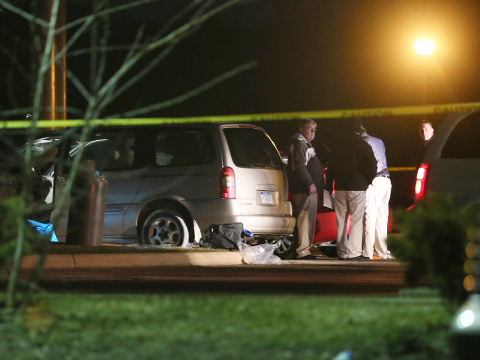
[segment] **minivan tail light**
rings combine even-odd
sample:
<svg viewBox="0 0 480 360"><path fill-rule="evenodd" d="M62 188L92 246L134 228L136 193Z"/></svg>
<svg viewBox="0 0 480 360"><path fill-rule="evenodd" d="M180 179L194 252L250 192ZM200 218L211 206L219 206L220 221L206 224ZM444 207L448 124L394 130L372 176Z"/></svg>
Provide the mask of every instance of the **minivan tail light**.
<svg viewBox="0 0 480 360"><path fill-rule="evenodd" d="M417 172L417 174L415 186L415 201L417 201L425 197L426 189L428 174L430 166L429 164L421 164Z"/></svg>
<svg viewBox="0 0 480 360"><path fill-rule="evenodd" d="M233 169L229 167L223 167L220 171L219 181L220 185L219 188L220 198L225 199L236 199L236 193L235 174Z"/></svg>

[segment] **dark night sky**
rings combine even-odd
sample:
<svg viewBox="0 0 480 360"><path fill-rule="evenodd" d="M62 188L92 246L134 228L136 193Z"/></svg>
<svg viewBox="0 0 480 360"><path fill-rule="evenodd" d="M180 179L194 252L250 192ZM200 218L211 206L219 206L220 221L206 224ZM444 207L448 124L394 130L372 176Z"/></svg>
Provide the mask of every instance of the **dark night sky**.
<svg viewBox="0 0 480 360"><path fill-rule="evenodd" d="M102 115L121 113L136 107L156 103L179 95L238 65L251 61L258 61L255 68L221 84L198 97L164 110L151 113L143 116L191 116L250 113L289 112L411 105L421 104L423 59L414 53L412 41L420 37L429 37L437 41L434 53L427 61L427 103L444 103L477 101L480 88L480 82L475 75L480 58L480 43L477 38L480 31L480 2L460 0L258 0L244 2L211 19L196 33L182 42L163 63L135 88L117 101ZM145 23L147 35L157 30L190 0L163 0L114 15L109 44L131 44L139 26ZM68 0L67 5L67 20L75 19L90 9L90 0ZM86 84L88 57L69 57L67 64ZM67 95L71 106L84 107L73 86L69 86ZM117 52L109 57L108 69L114 69L122 60L125 53ZM16 19L15 15L2 14L2 21ZM126 0L116 0L112 5L130 2ZM88 45L79 41L77 47ZM18 0L18 4L29 2Z"/></svg>
<svg viewBox="0 0 480 360"><path fill-rule="evenodd" d="M417 105L422 103L423 59L414 53L412 41L422 37L431 37L436 43L435 53L426 61L427 79L427 104L479 101L480 85L477 69L480 62L480 2L476 0L259 0L245 2L208 21L200 30L182 42L162 64L143 81L109 107L103 117L173 98L243 63L257 61L256 67L207 91L202 95L170 108L144 115L150 117L190 116L307 111ZM390 166L411 166L411 147L418 139L416 128L421 116L383 118L365 118L364 122L370 134L382 138L386 144ZM141 24L146 24L147 34L155 31L181 7L191 1L185 0L165 0L113 16L110 44L129 44ZM284 149L295 126L292 122L262 122L280 149ZM341 120L320 120L317 144L321 141L328 143ZM91 3L87 0L68 0L67 15L69 20L79 17ZM68 67L86 81L86 58L68 58ZM70 85L67 94L70 106L85 106ZM109 70L120 62L124 54L118 53L110 57ZM114 5L126 2L119 0Z"/></svg>
<svg viewBox="0 0 480 360"><path fill-rule="evenodd" d="M178 49L171 71L178 82L178 87L172 84L172 90L181 89L181 84L197 84L222 71L248 60L258 60L258 67L239 77L223 84L203 96L168 111L180 114L219 114L296 111L409 105L421 104L422 59L413 52L412 41L421 36L429 36L436 40L437 48L428 63L428 102L439 103L478 100L479 83L472 81L480 55L480 45L477 40L480 24L477 17L479 6L472 2L459 1L357 0L324 1L318 0L264 0L241 5L212 20L197 34Z"/></svg>
<svg viewBox="0 0 480 360"><path fill-rule="evenodd" d="M475 76L480 55L480 24L478 17L480 7L477 1L361 0L260 0L239 5L212 19L197 33L183 42L159 69L137 88L134 97L129 94L115 105L115 112L172 98L240 64L253 60L258 62L257 67L223 83L200 96L149 116L196 116L230 114L284 112L414 105L422 104L423 59L414 53L412 42L420 37L430 37L437 42L433 56L427 59L427 103L445 103L477 101L480 88L480 80ZM410 142L417 140L415 128L419 118L412 117L405 119L364 119L365 124L370 133L381 137L389 143L404 132ZM151 7L146 6L133 16L125 14L117 20L123 25L112 36L113 41L120 41L128 34L132 34L141 21L145 21L154 29L159 21ZM287 141L291 130L277 124L263 124L278 140L279 145ZM390 155L393 161L400 165L405 157L398 151L398 156ZM333 121L324 121L326 128Z"/></svg>
<svg viewBox="0 0 480 360"><path fill-rule="evenodd" d="M412 42L421 37L430 37L436 41L436 48L432 56L427 59L427 103L445 103L479 101L480 82L475 73L480 62L480 24L478 17L480 7L477 1L345 0L330 1L314 0L263 0L240 5L209 21L200 32L184 42L157 75L152 76L151 90L135 99L143 104L174 96L244 62L255 60L259 63L256 68L224 83L196 98L152 115L157 116L184 116L284 112L414 105L422 104L423 76L423 59L415 54ZM412 164L409 151L418 139L416 127L421 117L363 119L370 134L381 137L388 146L390 166L408 166ZM284 148L295 124L274 122L262 124L273 136L279 148ZM319 121L318 139L328 143L332 129L340 120Z"/></svg>

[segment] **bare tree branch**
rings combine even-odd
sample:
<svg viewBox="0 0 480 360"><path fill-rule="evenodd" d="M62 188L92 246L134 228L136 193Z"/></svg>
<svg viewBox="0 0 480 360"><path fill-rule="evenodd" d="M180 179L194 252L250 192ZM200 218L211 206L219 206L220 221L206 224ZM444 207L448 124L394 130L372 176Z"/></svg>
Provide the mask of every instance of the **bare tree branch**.
<svg viewBox="0 0 480 360"><path fill-rule="evenodd" d="M100 88L106 66L107 55L107 51L103 48L108 44L108 40L110 32L110 15L97 18L91 30L91 47L94 49L101 47L98 51L92 51L90 58L90 69L91 73L90 84L90 90L92 94L96 94ZM100 10L107 7L109 1L105 0L100 2L94 2L93 13L96 13ZM98 28L99 19L102 19L102 35L98 41L98 36L99 26ZM99 54L100 59L97 58L97 54Z"/></svg>
<svg viewBox="0 0 480 360"><path fill-rule="evenodd" d="M236 76L241 73L251 69L258 64L255 62L251 62L240 66L225 73L192 90L177 97L157 104L146 106L148 107L139 108L120 114L109 116L109 118L127 117L135 117L146 114L150 112L155 111L181 103L191 98L199 95L209 89L230 78Z"/></svg>
<svg viewBox="0 0 480 360"><path fill-rule="evenodd" d="M104 100L111 89L115 87L120 80L149 52L154 50L169 43L176 41L177 38L189 32L194 27L206 21L221 12L243 1L244 0L231 0L219 6L192 20L173 31L161 39L152 42L147 45L146 48L139 51L127 61L123 65L103 86L98 93L99 100L103 102L103 107L112 101L111 98L106 101ZM100 113L96 112L89 112L85 117L90 118L99 117Z"/></svg>
<svg viewBox="0 0 480 360"><path fill-rule="evenodd" d="M98 13L92 15L96 17L101 17L113 14L121 11L130 10L134 7L136 7L150 3L154 2L158 2L160 0L138 0L117 7L111 8L106 9ZM93 16L88 14L88 16L74 20L70 22L63 27L58 28L56 32L59 33L70 29L83 23L87 18Z"/></svg>
<svg viewBox="0 0 480 360"><path fill-rule="evenodd" d="M94 2L92 14L70 22L63 27L55 29L53 35L79 25L78 29L72 33L64 48L57 52L55 58L46 63L40 60L41 66L37 71L37 75L43 74L53 62L57 61L66 54L70 56L77 56L87 53L91 53L90 68L91 72L90 87L85 86L80 79L68 69L66 73L72 83L87 101L87 108L84 113L83 118L98 118L106 107L114 101L159 65L173 50L180 41L193 33L210 18L245 0L230 0L216 6L214 0L193 0L185 7L169 20L152 39L142 41L143 35L142 28L138 32L134 43L129 46L108 46L109 24L109 18L111 14L129 10L135 7L154 2L159 0L138 0L122 5L108 8L109 1L98 1ZM127 50L123 63L110 78L103 80L106 66L107 53L114 50ZM44 27L51 25L47 22L12 5L5 2L0 2L3 7L28 20L31 25L35 24ZM71 50L88 28L92 28L92 43L90 49ZM126 77L143 58L161 47L166 47L143 67L132 76ZM207 89L218 82L214 80L187 94L185 98L189 98L200 89ZM40 78L38 75L34 92L34 99L38 99ZM35 40L37 50L41 48L38 35ZM103 26L101 32L96 24L101 19ZM39 112L39 103L34 101L34 109ZM179 24L177 28L169 32L175 24ZM235 69L230 73L237 74ZM168 101L161 104L171 103Z"/></svg>
<svg viewBox="0 0 480 360"><path fill-rule="evenodd" d="M25 19L29 22L31 22L41 26L47 28L49 27L49 23L46 21L26 11L25 11L14 5L13 5L6 1L0 1L0 7L2 7L16 14Z"/></svg>
<svg viewBox="0 0 480 360"><path fill-rule="evenodd" d="M112 98L103 101L101 107L104 107L113 100L118 97L145 76L152 70L159 65L161 61L165 59L168 56L178 43L182 41L184 37L188 36L198 28L192 28L190 32L186 33L181 36L176 37L173 41L168 44L166 48L143 68L128 80L113 94ZM209 0L194 13L191 18L191 22L192 21L205 12L208 8L215 0ZM186 10L177 14L176 20L181 18L185 16ZM201 1L193 1L189 10L191 10ZM169 27L168 23L163 29L159 32L157 37L162 35L165 29Z"/></svg>
<svg viewBox="0 0 480 360"><path fill-rule="evenodd" d="M13 308L21 257L23 253L25 235L25 223L23 215L28 213L27 207L30 199L32 180L31 178L32 150L31 146L26 146L25 153L25 159L23 173L23 185L21 191L20 212L21 216L17 219L18 233L16 247L14 255L14 264L11 271L7 287L7 307ZM40 111L40 98L42 91L44 75L50 63L48 57L52 47L55 27L56 23L59 0L54 0L52 11L52 15L48 26L48 30L45 48L43 55L39 73L37 77L36 89L34 101L34 117L32 120L32 126L28 129L27 144L32 144L37 128L37 123Z"/></svg>

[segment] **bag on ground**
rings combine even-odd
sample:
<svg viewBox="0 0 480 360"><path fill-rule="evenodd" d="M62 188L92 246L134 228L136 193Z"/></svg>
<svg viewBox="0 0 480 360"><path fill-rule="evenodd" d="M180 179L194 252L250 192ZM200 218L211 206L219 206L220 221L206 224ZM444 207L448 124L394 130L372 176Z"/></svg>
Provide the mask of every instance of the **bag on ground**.
<svg viewBox="0 0 480 360"><path fill-rule="evenodd" d="M53 226L51 223L43 223L28 219L26 220L27 224L36 232L43 235L48 236L51 242L58 242L58 240L54 231Z"/></svg>
<svg viewBox="0 0 480 360"><path fill-rule="evenodd" d="M200 242L201 247L205 247L223 249L239 249L238 244L243 241L242 237L243 227L243 223L239 223L215 224L210 225L208 230L206 234L202 238Z"/></svg>

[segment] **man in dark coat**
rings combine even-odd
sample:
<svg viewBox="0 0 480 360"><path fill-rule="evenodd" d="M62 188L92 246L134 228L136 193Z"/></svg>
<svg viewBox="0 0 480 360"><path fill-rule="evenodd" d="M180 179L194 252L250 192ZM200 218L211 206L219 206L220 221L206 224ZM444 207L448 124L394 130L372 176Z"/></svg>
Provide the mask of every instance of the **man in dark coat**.
<svg viewBox="0 0 480 360"><path fill-rule="evenodd" d="M361 138L362 126L360 119L354 118L349 121L346 136L332 149L331 160L326 170L327 179L326 190L331 191L335 190L334 196L337 230L337 253L339 259L371 260L367 257L362 256L363 232L363 223L366 201L366 190L377 174L377 163L370 145ZM350 235L347 238L347 223L350 214Z"/></svg>
<svg viewBox="0 0 480 360"><path fill-rule="evenodd" d="M296 251L297 259L308 260L312 260L317 258L310 253L315 232L315 227L317 208L317 193L323 190L324 182L323 167L311 143L315 136L317 125L312 119L304 119L299 121L298 128L298 132L292 136L289 151L287 172L290 198L294 206L294 213L297 223L296 222L298 245Z"/></svg>

